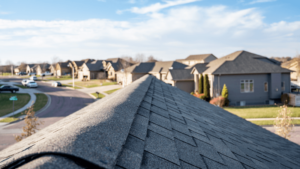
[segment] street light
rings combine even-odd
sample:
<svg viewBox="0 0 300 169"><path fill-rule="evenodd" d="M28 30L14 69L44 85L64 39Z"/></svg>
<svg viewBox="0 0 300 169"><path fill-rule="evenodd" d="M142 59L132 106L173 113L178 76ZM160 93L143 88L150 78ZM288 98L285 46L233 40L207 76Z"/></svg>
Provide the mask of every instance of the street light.
<svg viewBox="0 0 300 169"><path fill-rule="evenodd" d="M73 89L75 89L74 75L74 67L69 65L72 63L69 63L68 67L72 67L72 71L73 83Z"/></svg>

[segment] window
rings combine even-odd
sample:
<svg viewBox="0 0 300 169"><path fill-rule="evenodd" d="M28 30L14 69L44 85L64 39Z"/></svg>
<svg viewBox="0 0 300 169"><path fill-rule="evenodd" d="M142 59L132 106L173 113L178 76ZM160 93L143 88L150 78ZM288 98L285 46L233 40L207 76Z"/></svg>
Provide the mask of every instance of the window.
<svg viewBox="0 0 300 169"><path fill-rule="evenodd" d="M247 93L254 92L254 80L241 80L240 89L242 94L243 93Z"/></svg>
<svg viewBox="0 0 300 169"><path fill-rule="evenodd" d="M268 92L268 82L265 82L264 85L264 91L267 92Z"/></svg>
<svg viewBox="0 0 300 169"><path fill-rule="evenodd" d="M282 82L282 91L285 91L285 82Z"/></svg>

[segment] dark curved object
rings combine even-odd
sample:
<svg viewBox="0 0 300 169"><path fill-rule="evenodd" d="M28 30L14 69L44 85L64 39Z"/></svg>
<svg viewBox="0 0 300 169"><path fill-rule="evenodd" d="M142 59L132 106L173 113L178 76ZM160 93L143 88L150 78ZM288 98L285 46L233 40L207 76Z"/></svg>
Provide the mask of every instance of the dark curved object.
<svg viewBox="0 0 300 169"><path fill-rule="evenodd" d="M3 169L10 169L17 168L27 163L37 159L43 156L47 156L49 155L56 156L60 156L72 161L82 168L91 169L105 169L105 168L98 165L82 158L72 155L63 153L51 152L44 152L42 153L37 153L28 155L13 161L2 168Z"/></svg>

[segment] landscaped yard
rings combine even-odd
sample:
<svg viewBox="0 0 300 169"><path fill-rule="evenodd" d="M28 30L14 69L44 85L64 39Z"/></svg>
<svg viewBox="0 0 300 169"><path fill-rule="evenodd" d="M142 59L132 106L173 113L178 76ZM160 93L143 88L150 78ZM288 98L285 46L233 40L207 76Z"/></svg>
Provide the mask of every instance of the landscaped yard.
<svg viewBox="0 0 300 169"><path fill-rule="evenodd" d="M101 98L100 99L105 97L105 95L104 95L100 93L99 92L99 97L98 96L96 93L91 93L91 95L95 96L96 98Z"/></svg>
<svg viewBox="0 0 300 169"><path fill-rule="evenodd" d="M44 94L38 93L40 94L35 94L36 96L36 101L34 105L34 111L36 112L43 108L47 103L48 101L48 97ZM26 110L24 111L7 118L5 118L1 120L0 121L1 122L12 122L18 120L18 117L25 114Z"/></svg>
<svg viewBox="0 0 300 169"><path fill-rule="evenodd" d="M257 125L274 125L274 120L263 120L259 121L249 121ZM293 120L292 124L293 123L295 125L299 125L300 124L300 120Z"/></svg>
<svg viewBox="0 0 300 169"><path fill-rule="evenodd" d="M23 89L31 89L27 87L28 86L18 85L14 85Z"/></svg>
<svg viewBox="0 0 300 169"><path fill-rule="evenodd" d="M76 86L73 88L73 85L70 85L62 84L62 87L67 87L71 88L76 89L83 89L80 87Z"/></svg>
<svg viewBox="0 0 300 169"><path fill-rule="evenodd" d="M0 96L0 117L10 113L13 112L13 101L10 101L9 98L13 96L17 96L18 100L16 101L14 101L14 110L17 110L23 107L28 103L30 99L30 95L29 94L25 94L7 93L1 93Z"/></svg>
<svg viewBox="0 0 300 169"><path fill-rule="evenodd" d="M13 74L11 73L1 73L0 76L11 76Z"/></svg>
<svg viewBox="0 0 300 169"><path fill-rule="evenodd" d="M44 80L50 80L57 81L66 80L70 80L73 78L70 76L63 76L59 78L58 78L54 76L47 76L42 79Z"/></svg>
<svg viewBox="0 0 300 169"><path fill-rule="evenodd" d="M245 118L276 118L278 114L278 110L281 109L277 106L246 106L244 107L229 107L223 108L226 110L240 117ZM300 117L300 107L289 107L289 110L293 113L292 116L293 117Z"/></svg>
<svg viewBox="0 0 300 169"><path fill-rule="evenodd" d="M86 88L90 88L102 86L115 85L118 83L116 82L107 82L104 80L92 80L88 81L79 81L75 82L75 85L78 86L84 87ZM73 84L74 83L69 83L69 84Z"/></svg>
<svg viewBox="0 0 300 169"><path fill-rule="evenodd" d="M119 87L118 89L108 90L110 91L105 91L105 93L110 94L120 89Z"/></svg>

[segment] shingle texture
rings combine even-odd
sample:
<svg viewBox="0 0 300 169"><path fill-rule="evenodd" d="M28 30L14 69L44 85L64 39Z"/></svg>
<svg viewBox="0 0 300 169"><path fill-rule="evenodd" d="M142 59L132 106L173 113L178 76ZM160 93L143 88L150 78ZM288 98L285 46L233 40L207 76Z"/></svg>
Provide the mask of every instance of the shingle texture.
<svg viewBox="0 0 300 169"><path fill-rule="evenodd" d="M216 58L213 54L200 54L196 55L189 55L187 58L183 59L177 59L177 61L193 60L203 60L210 56L212 56Z"/></svg>
<svg viewBox="0 0 300 169"><path fill-rule="evenodd" d="M290 70L280 67L277 62L272 59L270 59L266 57L245 51L237 51L221 58L212 61L205 67L209 67L202 73L207 74L238 74L259 73L287 73L291 72Z"/></svg>
<svg viewBox="0 0 300 169"><path fill-rule="evenodd" d="M20 142L15 144L0 152L0 165L3 167L16 160L29 154L48 152L60 152L80 157L104 168L167 168L171 169L182 168L202 169L227 168L234 169L247 168L269 169L278 168L300 168L300 146L232 114L222 109L209 104L178 89L168 85L152 76L146 75L128 86L103 99L88 106ZM53 155L38 158L20 166L20 168L80 168L76 162Z"/></svg>
<svg viewBox="0 0 300 169"><path fill-rule="evenodd" d="M173 70L170 70L169 74L170 73L172 77L172 80L194 80L194 76L195 75L191 74L191 69L177 69Z"/></svg>
<svg viewBox="0 0 300 169"><path fill-rule="evenodd" d="M188 66L187 65L174 61L166 61L162 62L144 62L134 65L130 67L126 68L126 71L132 73L148 73L152 72L159 73L166 73L168 72L170 68L175 69L184 69Z"/></svg>

